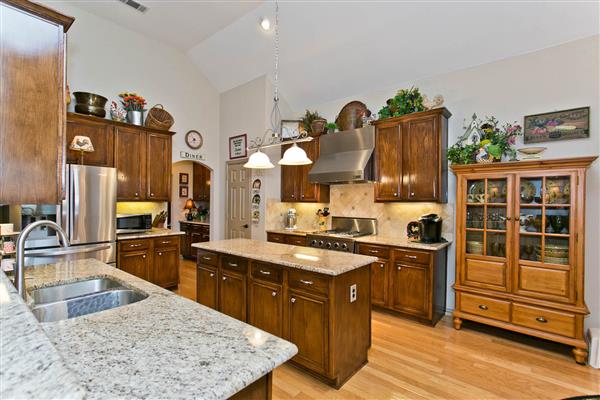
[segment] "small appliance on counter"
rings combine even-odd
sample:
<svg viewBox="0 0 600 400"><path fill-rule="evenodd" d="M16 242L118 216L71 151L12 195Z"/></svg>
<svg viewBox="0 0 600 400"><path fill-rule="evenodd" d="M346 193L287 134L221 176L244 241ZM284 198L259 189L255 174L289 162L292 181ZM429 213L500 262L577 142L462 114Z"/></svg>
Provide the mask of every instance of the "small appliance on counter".
<svg viewBox="0 0 600 400"><path fill-rule="evenodd" d="M297 218L296 209L292 208L289 208L287 214L286 213L285 224L285 229L288 230L293 230L297 229Z"/></svg>
<svg viewBox="0 0 600 400"><path fill-rule="evenodd" d="M408 238L425 243L438 243L443 241L441 236L442 224L442 218L435 214L427 214L422 216L416 221L410 222L407 226L407 232Z"/></svg>
<svg viewBox="0 0 600 400"><path fill-rule="evenodd" d="M116 233L118 234L137 233L151 231L152 229L152 214L148 213L142 214L118 214L116 220L117 218L117 228Z"/></svg>

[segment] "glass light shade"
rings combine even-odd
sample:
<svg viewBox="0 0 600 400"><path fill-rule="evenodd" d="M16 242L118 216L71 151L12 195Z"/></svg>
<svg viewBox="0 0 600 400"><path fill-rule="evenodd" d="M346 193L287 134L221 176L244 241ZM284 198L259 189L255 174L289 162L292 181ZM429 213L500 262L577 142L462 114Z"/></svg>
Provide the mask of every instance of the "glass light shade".
<svg viewBox="0 0 600 400"><path fill-rule="evenodd" d="M90 138L86 136L75 136L71 143L69 147L72 151L73 150L84 152L94 152L94 148Z"/></svg>
<svg viewBox="0 0 600 400"><path fill-rule="evenodd" d="M295 144L291 147L285 151L282 159L278 163L281 165L305 165L312 164L312 162L307 156L306 152Z"/></svg>
<svg viewBox="0 0 600 400"><path fill-rule="evenodd" d="M191 210L195 208L195 205L192 199L191 198L187 200L184 206L184 210Z"/></svg>
<svg viewBox="0 0 600 400"><path fill-rule="evenodd" d="M259 149L249 157L248 162L244 164L244 168L259 169L267 169L274 168L274 166L271 162L268 156Z"/></svg>

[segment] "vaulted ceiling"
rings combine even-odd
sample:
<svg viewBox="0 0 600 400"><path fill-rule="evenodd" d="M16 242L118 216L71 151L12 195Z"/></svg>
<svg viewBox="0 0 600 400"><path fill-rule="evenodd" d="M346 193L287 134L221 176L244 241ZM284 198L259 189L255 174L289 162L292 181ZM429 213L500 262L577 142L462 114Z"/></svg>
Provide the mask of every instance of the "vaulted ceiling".
<svg viewBox="0 0 600 400"><path fill-rule="evenodd" d="M288 1L280 0L281 43L280 82L283 95L294 109L389 87L400 83L494 61L600 33L599 3L595 1L442 1ZM228 90L264 74L273 74L273 32L263 32L257 24L261 16L274 17L274 2L222 1L140 1L151 9L145 14L137 14L115 1L109 8L106 1L84 1L80 7L185 50L196 65L220 91Z"/></svg>

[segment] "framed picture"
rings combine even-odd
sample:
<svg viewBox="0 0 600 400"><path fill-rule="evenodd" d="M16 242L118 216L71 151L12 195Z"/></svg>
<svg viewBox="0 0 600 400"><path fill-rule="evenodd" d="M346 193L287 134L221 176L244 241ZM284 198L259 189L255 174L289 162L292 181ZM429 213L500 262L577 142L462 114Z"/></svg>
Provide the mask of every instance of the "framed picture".
<svg viewBox="0 0 600 400"><path fill-rule="evenodd" d="M179 184L188 185L189 183L189 174L187 173L179 173Z"/></svg>
<svg viewBox="0 0 600 400"><path fill-rule="evenodd" d="M229 158L232 159L244 158L247 157L247 135L245 134L235 136L229 138Z"/></svg>
<svg viewBox="0 0 600 400"><path fill-rule="evenodd" d="M287 140L292 139L298 136L300 132L304 131L304 126L300 120L281 120L280 130L283 140Z"/></svg>
<svg viewBox="0 0 600 400"><path fill-rule="evenodd" d="M189 197L189 195L188 186L179 186L179 197L181 198L185 198Z"/></svg>
<svg viewBox="0 0 600 400"><path fill-rule="evenodd" d="M530 115L524 117L524 144L573 139L585 138L589 137L589 129L590 107L583 107L573 109Z"/></svg>

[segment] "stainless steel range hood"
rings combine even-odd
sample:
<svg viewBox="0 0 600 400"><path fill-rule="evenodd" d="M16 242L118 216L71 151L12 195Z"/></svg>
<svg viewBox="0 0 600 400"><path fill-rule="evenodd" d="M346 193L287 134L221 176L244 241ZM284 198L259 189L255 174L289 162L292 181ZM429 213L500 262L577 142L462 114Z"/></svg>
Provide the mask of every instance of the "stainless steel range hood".
<svg viewBox="0 0 600 400"><path fill-rule="evenodd" d="M327 184L358 183L370 182L373 178L373 158L375 139L373 125L362 128L323 135L320 139L320 154L309 173L309 181L314 183Z"/></svg>

